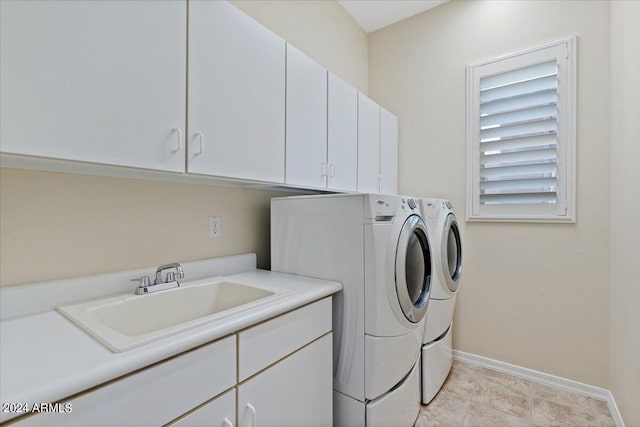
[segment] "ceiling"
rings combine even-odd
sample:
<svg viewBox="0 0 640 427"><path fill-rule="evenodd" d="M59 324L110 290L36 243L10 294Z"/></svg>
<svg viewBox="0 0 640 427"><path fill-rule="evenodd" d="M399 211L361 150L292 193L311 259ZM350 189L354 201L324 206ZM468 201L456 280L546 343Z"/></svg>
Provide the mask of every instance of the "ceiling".
<svg viewBox="0 0 640 427"><path fill-rule="evenodd" d="M430 9L447 2L449 0L336 0L346 10L367 33L372 32Z"/></svg>

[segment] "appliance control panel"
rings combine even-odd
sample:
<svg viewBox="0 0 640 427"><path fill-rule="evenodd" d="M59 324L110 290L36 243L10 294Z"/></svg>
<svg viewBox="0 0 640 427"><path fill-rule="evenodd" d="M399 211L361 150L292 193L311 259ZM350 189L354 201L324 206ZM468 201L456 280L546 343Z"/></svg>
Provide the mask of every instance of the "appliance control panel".
<svg viewBox="0 0 640 427"><path fill-rule="evenodd" d="M400 201L398 196L394 196L375 194L370 194L365 197L364 210L365 208L364 217L370 219L383 217L393 219L397 209L401 206L398 206Z"/></svg>
<svg viewBox="0 0 640 427"><path fill-rule="evenodd" d="M406 211L410 213L414 213L414 210L415 212L417 208L417 204L416 199L415 199L408 197L402 197L402 204L401 206L402 210Z"/></svg>

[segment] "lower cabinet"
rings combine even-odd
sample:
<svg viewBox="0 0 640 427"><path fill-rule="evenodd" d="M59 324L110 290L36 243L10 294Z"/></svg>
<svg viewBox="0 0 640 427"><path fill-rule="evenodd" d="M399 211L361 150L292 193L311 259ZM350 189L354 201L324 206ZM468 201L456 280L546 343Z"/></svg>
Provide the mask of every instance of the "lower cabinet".
<svg viewBox="0 0 640 427"><path fill-rule="evenodd" d="M201 427L205 426L226 427L271 427L315 427L327 427L332 425L332 334L329 333L254 376L246 381L170 423L166 427ZM236 408L236 395L238 404Z"/></svg>
<svg viewBox="0 0 640 427"><path fill-rule="evenodd" d="M199 407L175 421L168 424L167 427L201 427L205 426L220 427L234 427L236 424L236 389L233 388Z"/></svg>
<svg viewBox="0 0 640 427"><path fill-rule="evenodd" d="M16 425L23 426L97 427L124 426L154 426L162 425L173 420L235 385L236 381L236 336L233 335L187 352L70 398L61 400L62 405L69 404L69 411L35 413L16 420Z"/></svg>
<svg viewBox="0 0 640 427"><path fill-rule="evenodd" d="M327 297L226 337L163 361L59 402L60 411L35 413L9 421L6 425L29 426L157 426L164 425L184 427L212 426L221 427L269 427L330 426L332 422L332 370L331 297Z"/></svg>
<svg viewBox="0 0 640 427"><path fill-rule="evenodd" d="M332 425L332 334L327 334L238 386L238 414L239 426L289 427L324 427Z"/></svg>

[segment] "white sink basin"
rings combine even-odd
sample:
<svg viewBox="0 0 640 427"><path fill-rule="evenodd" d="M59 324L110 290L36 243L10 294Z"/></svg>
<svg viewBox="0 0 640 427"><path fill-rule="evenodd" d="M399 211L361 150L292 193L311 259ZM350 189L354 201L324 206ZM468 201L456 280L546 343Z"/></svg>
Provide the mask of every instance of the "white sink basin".
<svg viewBox="0 0 640 427"><path fill-rule="evenodd" d="M114 352L121 352L206 323L224 319L230 316L260 305L276 296L272 291L237 283L221 281L203 283L190 285L146 295L125 294L96 300L57 307L58 311Z"/></svg>

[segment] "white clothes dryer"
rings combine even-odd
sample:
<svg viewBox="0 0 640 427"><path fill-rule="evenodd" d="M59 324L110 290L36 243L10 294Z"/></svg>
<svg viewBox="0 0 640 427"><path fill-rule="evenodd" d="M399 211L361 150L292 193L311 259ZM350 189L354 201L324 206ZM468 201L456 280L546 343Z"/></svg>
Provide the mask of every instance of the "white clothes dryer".
<svg viewBox="0 0 640 427"><path fill-rule="evenodd" d="M430 296L429 309L426 316L423 340L422 359L422 403L429 403L441 388L452 366L452 322L457 292L459 287L462 270L462 245L460 231L456 217L450 202L442 199L420 199L420 205L434 249L433 254L433 269L432 288Z"/></svg>
<svg viewBox="0 0 640 427"><path fill-rule="evenodd" d="M271 201L271 270L338 281L343 284L343 290L333 298L334 371L334 424L341 426L412 426L420 407L420 354L424 333L424 317L427 311L431 286L432 264L430 236L416 200L408 197L371 194L342 194L275 198Z"/></svg>
<svg viewBox="0 0 640 427"><path fill-rule="evenodd" d="M462 247L458 223L450 201L441 199L420 199L421 212L428 227L434 247L433 257L434 261L433 271L434 275L430 299L448 299L453 297L457 291L462 271Z"/></svg>

